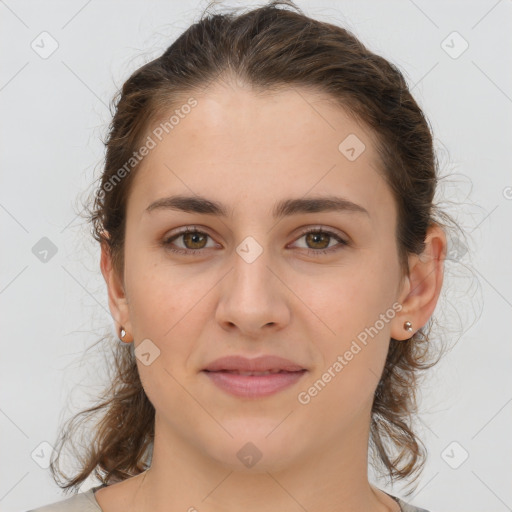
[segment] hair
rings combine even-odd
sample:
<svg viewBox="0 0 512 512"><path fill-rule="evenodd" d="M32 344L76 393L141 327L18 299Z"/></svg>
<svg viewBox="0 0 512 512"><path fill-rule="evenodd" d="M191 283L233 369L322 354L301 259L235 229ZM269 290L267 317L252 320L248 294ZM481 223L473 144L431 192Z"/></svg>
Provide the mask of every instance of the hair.
<svg viewBox="0 0 512 512"><path fill-rule="evenodd" d="M373 130L380 168L396 201L398 215L396 236L400 267L408 276L408 255L423 253L428 228L436 224L442 226L434 198L438 176L438 165L430 125L411 93L400 70L386 59L372 52L346 29L308 17L290 0L278 0L242 13L205 13L167 48L163 54L134 71L112 100L113 115L105 142L106 152L103 172L88 215L94 239L108 248L115 272L123 281L126 206L137 164L128 173L120 173L143 143L151 127L187 98L222 79L235 78L259 91L304 87L324 94L357 120ZM63 489L77 488L92 472L104 484L125 480L149 468L153 447L155 411L142 386L134 355L133 344L120 343L115 339L114 376L96 404L75 415L62 431L50 465L53 478ZM418 478L426 461L426 449L411 425L417 409L416 394L420 370L428 369L440 360L427 358L431 320L406 341L391 340L383 372L375 393L371 412L370 439L373 465L392 480ZM94 439L77 456L80 460L80 470L72 476L64 476L58 464L64 446L74 434L77 419L97 414L101 415L94 428Z"/></svg>

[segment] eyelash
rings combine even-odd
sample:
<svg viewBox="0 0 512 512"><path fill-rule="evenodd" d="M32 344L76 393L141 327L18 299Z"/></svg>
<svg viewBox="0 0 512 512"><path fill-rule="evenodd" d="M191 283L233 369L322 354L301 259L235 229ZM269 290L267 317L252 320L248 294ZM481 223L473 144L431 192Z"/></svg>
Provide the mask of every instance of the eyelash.
<svg viewBox="0 0 512 512"><path fill-rule="evenodd" d="M349 246L348 242L332 231L322 228L315 228L303 231L297 239L297 240L310 233L321 233L326 234L339 242L339 245L326 249L306 249L307 253L314 256L319 256L322 254L329 254L337 251L341 249L341 246ZM162 245L168 250L177 254L192 255L198 255L205 250L203 249L190 249L172 248L170 244L173 241L183 235L189 233L196 233L203 234L211 238L207 233L198 229L194 226L185 229L163 240Z"/></svg>

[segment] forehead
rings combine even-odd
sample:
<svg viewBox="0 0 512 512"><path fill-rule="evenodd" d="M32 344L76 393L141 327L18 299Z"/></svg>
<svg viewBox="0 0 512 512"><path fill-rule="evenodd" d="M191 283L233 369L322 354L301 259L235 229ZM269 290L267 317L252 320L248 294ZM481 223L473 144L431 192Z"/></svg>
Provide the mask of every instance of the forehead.
<svg viewBox="0 0 512 512"><path fill-rule="evenodd" d="M143 211L154 199L174 193L197 194L214 198L234 208L243 207L245 201L273 202L282 197L302 197L309 193L316 195L338 193L355 202L365 203L366 209L393 207L390 194L380 173L379 157L375 147L375 135L327 96L309 89L292 87L271 92L260 92L234 85L219 84L209 87L205 94L190 94L196 103L194 107L180 109L180 105L176 105L147 131L155 145L140 164L133 183L128 207ZM174 115L174 122L165 124Z"/></svg>

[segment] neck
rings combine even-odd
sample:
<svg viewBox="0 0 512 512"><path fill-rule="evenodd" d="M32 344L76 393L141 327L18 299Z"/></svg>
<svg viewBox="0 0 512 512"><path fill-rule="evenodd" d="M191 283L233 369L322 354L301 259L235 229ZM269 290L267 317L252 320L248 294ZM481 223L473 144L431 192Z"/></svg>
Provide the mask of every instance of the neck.
<svg viewBox="0 0 512 512"><path fill-rule="evenodd" d="M355 436L340 436L348 442L341 442L336 446L319 446L280 467L272 465L272 461L265 466L261 462L245 472L214 459L184 440L175 438L157 416L155 427L155 436L151 468L141 476L133 503L134 509L143 512L163 512L169 510L212 512L233 512L241 510L248 512L295 512L300 509L310 512L354 512L362 510L370 512L397 512L400 508L393 499L369 483L367 469L368 431Z"/></svg>

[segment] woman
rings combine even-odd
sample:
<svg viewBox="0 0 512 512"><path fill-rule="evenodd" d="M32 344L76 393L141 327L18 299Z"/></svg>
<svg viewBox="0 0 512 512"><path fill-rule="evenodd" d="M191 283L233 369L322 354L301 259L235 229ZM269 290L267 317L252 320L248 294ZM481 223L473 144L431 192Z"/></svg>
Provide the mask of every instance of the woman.
<svg viewBox="0 0 512 512"><path fill-rule="evenodd" d="M368 480L368 452L393 480L410 478L421 470L426 456L411 427L418 371L430 367L425 358L429 323L442 287L446 240L445 230L435 215L436 162L428 123L397 68L371 52L345 29L309 18L290 2L274 2L242 14L203 16L156 59L137 70L123 85L109 132L105 166L91 216L96 240L101 243L101 270L108 288L109 304L120 340L115 361L118 374L99 405L84 412L102 414L93 442L81 459L81 470L64 481L63 488L72 490L94 473L103 484L36 511L73 510L161 512L170 510L229 511L424 511L375 487ZM58 483L58 459L50 466ZM61 435L60 453L68 432Z"/></svg>

